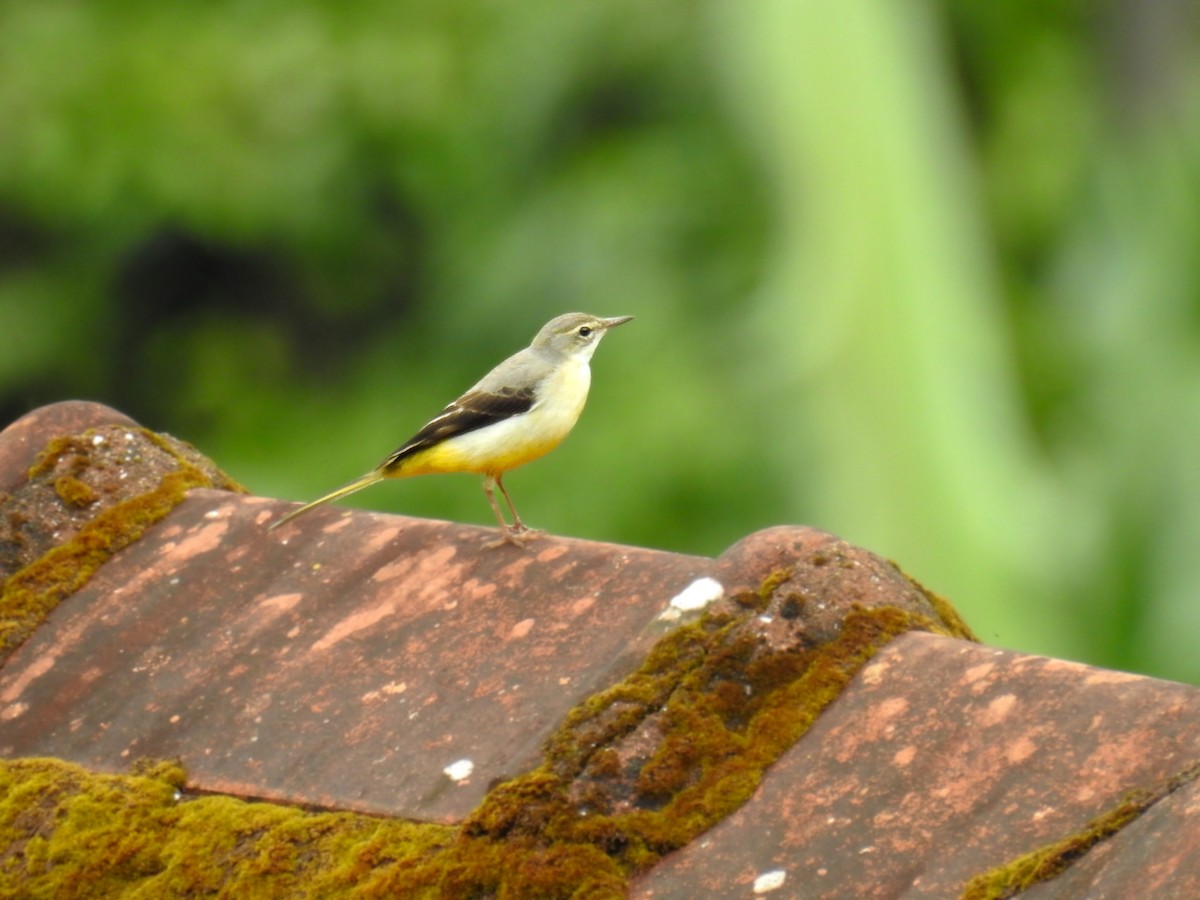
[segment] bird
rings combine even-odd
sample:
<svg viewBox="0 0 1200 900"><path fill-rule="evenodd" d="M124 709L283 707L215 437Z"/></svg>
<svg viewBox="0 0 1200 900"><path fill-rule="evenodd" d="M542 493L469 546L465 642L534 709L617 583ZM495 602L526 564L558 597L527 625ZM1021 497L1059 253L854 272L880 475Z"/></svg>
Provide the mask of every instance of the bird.
<svg viewBox="0 0 1200 900"><path fill-rule="evenodd" d="M539 458L557 447L573 429L584 407L590 387L590 359L607 331L631 320L631 316L605 318L577 312L558 315L543 326L528 347L507 358L443 410L368 473L284 515L268 527L269 532L319 506L344 497L386 479L429 474L464 472L483 475L483 491L503 533L490 547L508 543L520 546L541 531L524 525L501 479L508 471ZM512 525L507 522L493 493L498 487L513 517Z"/></svg>

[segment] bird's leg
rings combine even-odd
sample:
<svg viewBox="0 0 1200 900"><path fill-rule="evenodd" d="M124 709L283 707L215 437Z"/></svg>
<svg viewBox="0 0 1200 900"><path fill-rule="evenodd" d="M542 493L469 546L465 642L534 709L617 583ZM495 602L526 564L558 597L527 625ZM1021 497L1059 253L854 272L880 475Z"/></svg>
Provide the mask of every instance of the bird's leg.
<svg viewBox="0 0 1200 900"><path fill-rule="evenodd" d="M522 522L508 493L502 482L502 476L496 477L496 484L502 493L513 516L514 524L511 530L516 533L539 533L538 529L530 529Z"/></svg>
<svg viewBox="0 0 1200 900"><path fill-rule="evenodd" d="M493 476L485 475L483 482L483 489L500 527L507 532L509 526L504 518L498 504L495 499L493 488L499 482Z"/></svg>
<svg viewBox="0 0 1200 900"><path fill-rule="evenodd" d="M519 546L523 546L526 539L542 533L540 530L528 528L521 520L509 495L502 482L502 476L485 475L483 485L485 493L501 528L504 533L502 538L486 545L493 548L507 542ZM513 516L514 523L510 526L505 520L499 506L494 497L493 487L499 487Z"/></svg>

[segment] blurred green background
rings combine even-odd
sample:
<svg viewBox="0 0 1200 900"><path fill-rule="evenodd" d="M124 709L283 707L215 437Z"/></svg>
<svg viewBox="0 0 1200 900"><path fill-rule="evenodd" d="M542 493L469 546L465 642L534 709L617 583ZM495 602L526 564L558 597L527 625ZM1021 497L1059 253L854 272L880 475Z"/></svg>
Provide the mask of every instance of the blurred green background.
<svg viewBox="0 0 1200 900"><path fill-rule="evenodd" d="M257 494L307 500L370 468L447 402L561 311L637 316L596 354L590 407L564 447L506 480L525 519L552 532L713 555L755 529L781 523L811 523L887 556L954 602L989 643L1200 682L1200 351L1200 45L1195 4L1130 0L686 2L235 2L191 4L44 1L0 4L0 400L4 422L59 398L92 397L192 442ZM353 499L368 508L491 524L476 477L458 476L385 484Z"/></svg>

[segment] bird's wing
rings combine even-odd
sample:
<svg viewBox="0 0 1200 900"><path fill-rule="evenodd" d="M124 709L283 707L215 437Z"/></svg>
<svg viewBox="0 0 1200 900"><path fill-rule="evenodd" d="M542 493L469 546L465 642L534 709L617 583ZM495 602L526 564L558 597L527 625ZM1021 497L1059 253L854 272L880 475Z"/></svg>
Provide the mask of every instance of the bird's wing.
<svg viewBox="0 0 1200 900"><path fill-rule="evenodd" d="M479 429L530 410L536 401L535 385L522 388L504 387L494 391L481 390L477 386L450 404L407 442L391 454L377 469L382 470L390 468L418 451L436 445L456 436Z"/></svg>

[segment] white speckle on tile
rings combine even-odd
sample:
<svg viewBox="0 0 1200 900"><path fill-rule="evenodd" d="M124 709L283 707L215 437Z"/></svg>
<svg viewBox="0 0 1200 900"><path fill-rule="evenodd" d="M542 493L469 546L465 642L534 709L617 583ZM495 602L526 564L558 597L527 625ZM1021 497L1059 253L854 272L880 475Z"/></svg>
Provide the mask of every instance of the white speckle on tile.
<svg viewBox="0 0 1200 900"><path fill-rule="evenodd" d="M474 768L474 763L468 759L461 759L447 766L443 770L444 774L453 781L460 782L470 777Z"/></svg>
<svg viewBox="0 0 1200 900"><path fill-rule="evenodd" d="M754 881L753 890L755 894L764 894L774 891L783 886L786 879L786 872L781 869L777 869L759 875Z"/></svg>
<svg viewBox="0 0 1200 900"><path fill-rule="evenodd" d="M710 577L703 577L692 582L689 586L672 598L668 607L683 612L699 610L720 599L724 596L724 589L720 582Z"/></svg>

